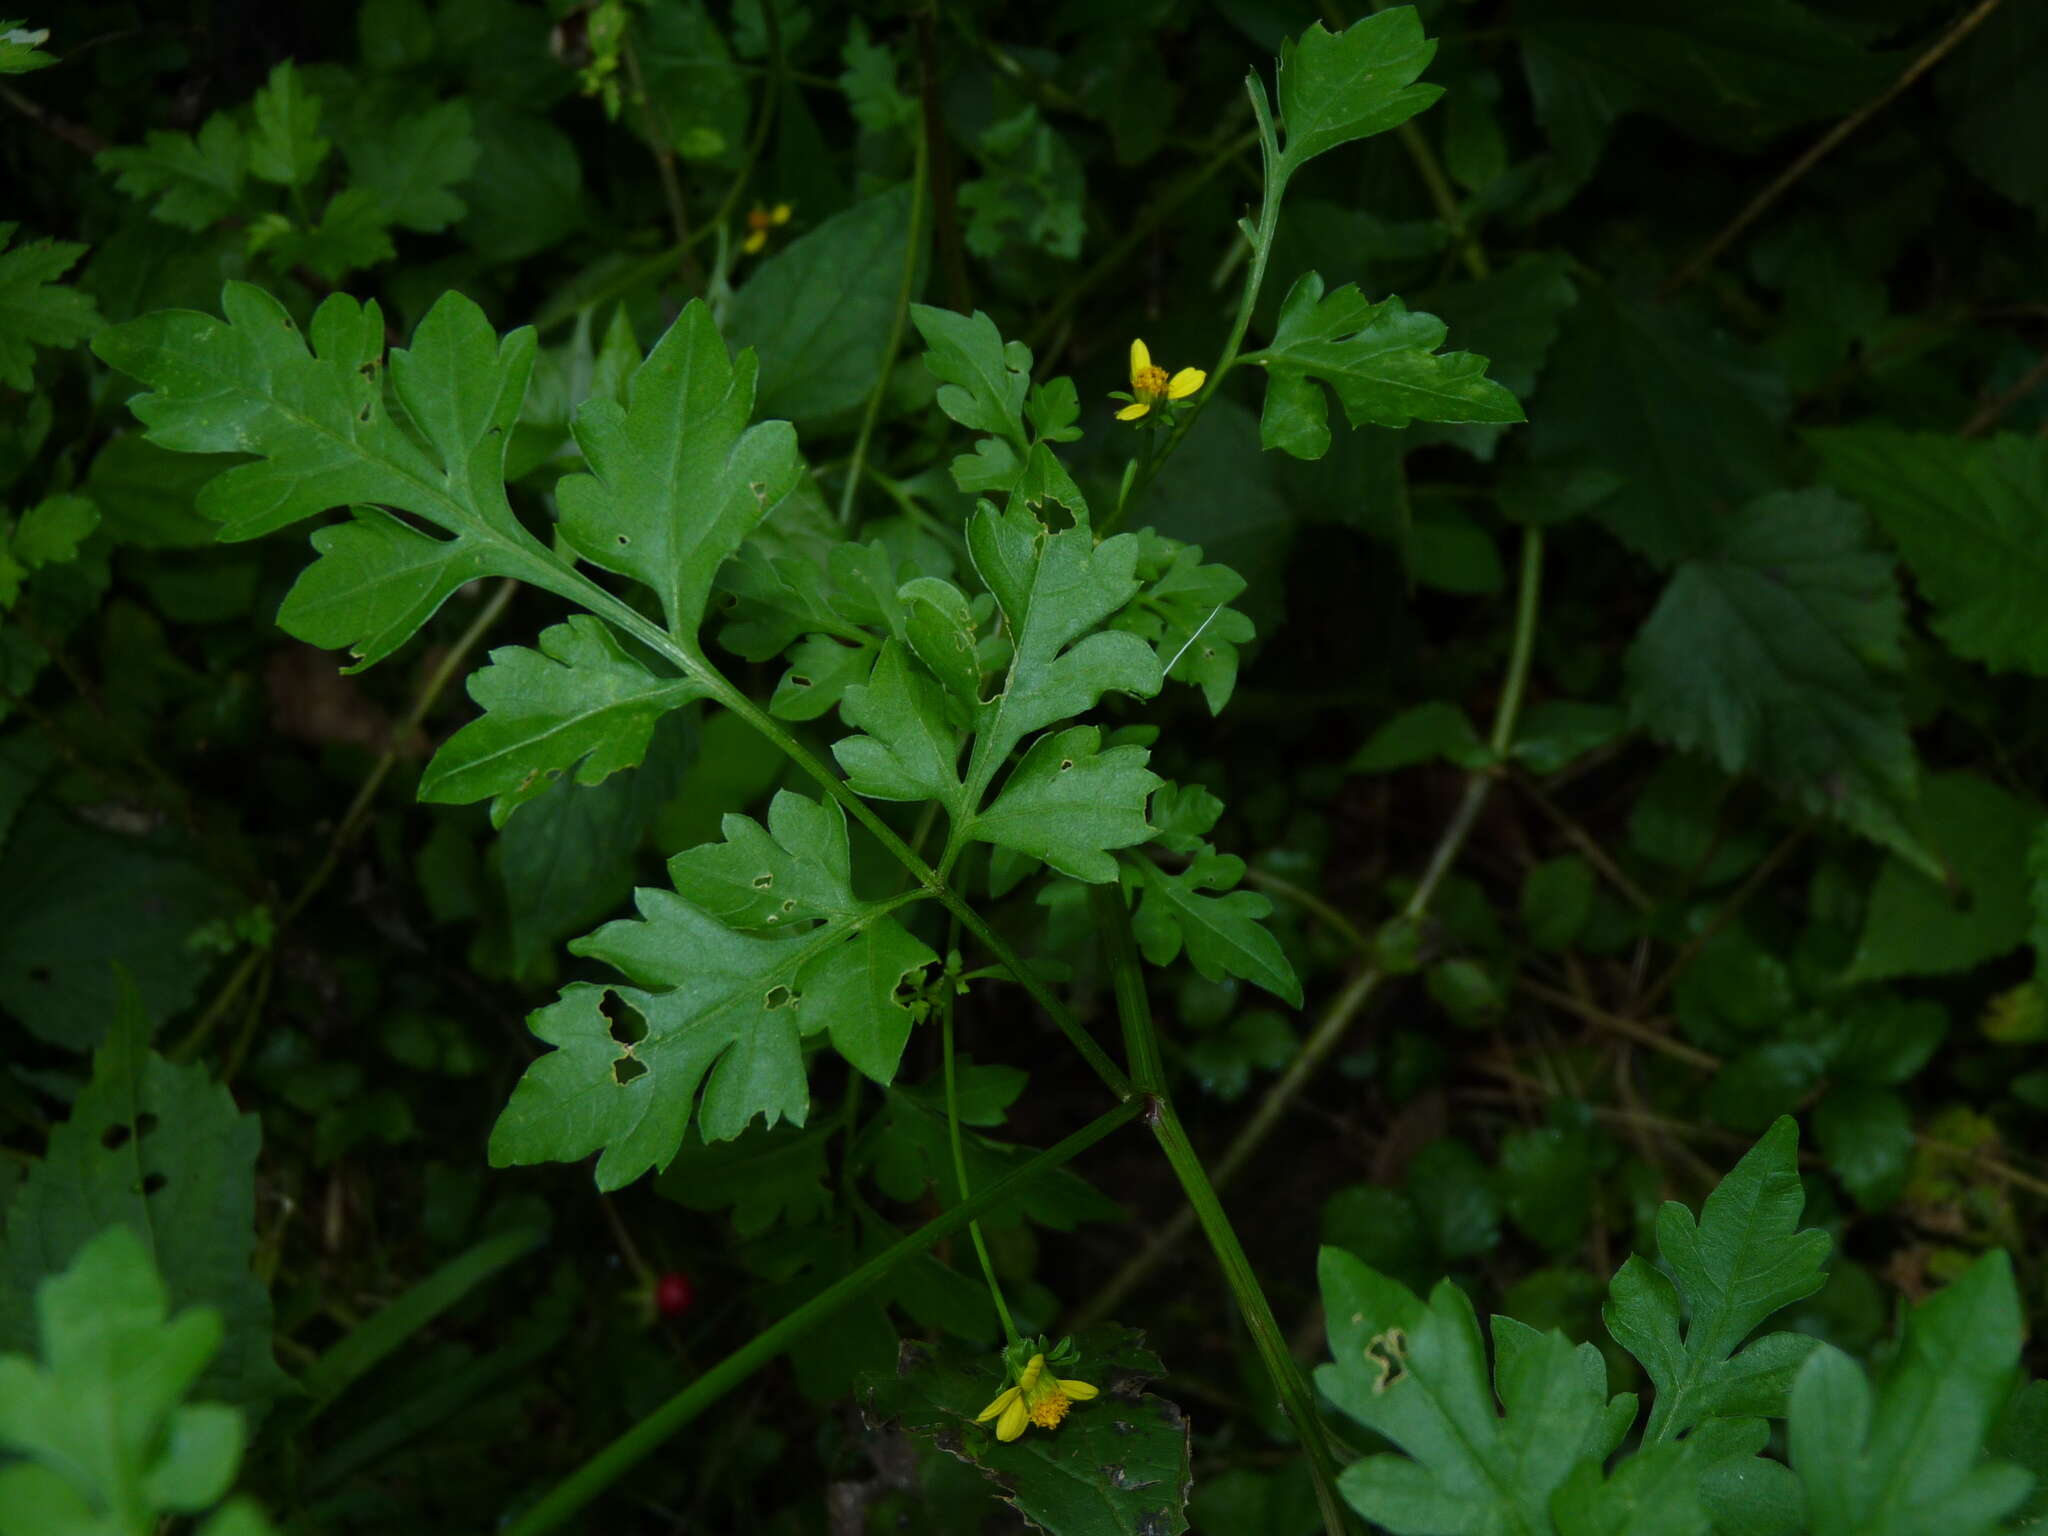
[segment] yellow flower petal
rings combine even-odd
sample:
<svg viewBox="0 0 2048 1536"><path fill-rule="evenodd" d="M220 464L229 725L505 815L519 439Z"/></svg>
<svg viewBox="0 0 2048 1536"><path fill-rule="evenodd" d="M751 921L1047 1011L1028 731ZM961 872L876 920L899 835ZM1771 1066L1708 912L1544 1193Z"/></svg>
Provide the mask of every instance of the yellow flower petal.
<svg viewBox="0 0 2048 1536"><path fill-rule="evenodd" d="M1122 421L1133 421L1143 417L1149 413L1150 405L1144 402L1136 402L1123 408L1116 412L1116 419Z"/></svg>
<svg viewBox="0 0 2048 1536"><path fill-rule="evenodd" d="M775 225L780 226L788 223L792 215L792 206L787 202L776 205L769 216L770 222Z"/></svg>
<svg viewBox="0 0 2048 1536"><path fill-rule="evenodd" d="M1174 400L1184 399L1194 394L1202 388L1207 378L1205 370L1189 367L1180 370L1172 376L1167 389L1168 398Z"/></svg>
<svg viewBox="0 0 2048 1536"><path fill-rule="evenodd" d="M1068 1398L1078 1402L1093 1399L1099 1395L1099 1388L1093 1385L1080 1380L1060 1379L1058 1385Z"/></svg>
<svg viewBox="0 0 2048 1536"><path fill-rule="evenodd" d="M1130 372L1134 385L1140 374L1152 366L1151 358L1148 348L1142 339L1134 339L1130 348Z"/></svg>
<svg viewBox="0 0 2048 1536"><path fill-rule="evenodd" d="M765 229L756 228L746 236L742 244L743 251L748 254L758 254L764 249L767 242L767 233Z"/></svg>
<svg viewBox="0 0 2048 1536"><path fill-rule="evenodd" d="M1019 1388L1012 1386L1000 1393L977 1417L975 1422L979 1423L986 1422L1009 1408L1020 1396Z"/></svg>
<svg viewBox="0 0 2048 1536"><path fill-rule="evenodd" d="M996 1432L998 1439L1006 1442L1015 1441L1023 1435L1030 1421L1030 1411L1019 1394L1004 1410L997 1424Z"/></svg>

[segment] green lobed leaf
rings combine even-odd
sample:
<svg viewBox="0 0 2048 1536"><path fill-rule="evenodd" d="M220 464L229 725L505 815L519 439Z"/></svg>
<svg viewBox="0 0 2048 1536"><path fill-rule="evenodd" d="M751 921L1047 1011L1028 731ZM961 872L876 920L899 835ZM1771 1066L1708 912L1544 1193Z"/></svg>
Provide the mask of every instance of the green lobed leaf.
<svg viewBox="0 0 2048 1536"><path fill-rule="evenodd" d="M1904 820L1916 793L1917 769L1899 684L1903 611L1888 558L1868 544L1864 519L1856 507L1823 490L1770 495L1721 520L1709 545L1681 564L1626 658L1629 704L1633 720L1680 749L1704 752L1729 774L1754 773L1814 811L1832 815L1897 846L1909 843Z"/></svg>
<svg viewBox="0 0 2048 1536"><path fill-rule="evenodd" d="M12 1536L61 1530L108 1536L145 1536L167 1517L204 1511L229 1489L241 1458L245 1436L240 1413L219 1403L187 1403L222 1341L221 1315L210 1307L188 1307L169 1317L170 1299L140 1236L117 1224L84 1245L65 1269L42 1282L36 1295L42 1361L31 1354L0 1354L0 1447L28 1459L0 1470L0 1531ZM252 1532L269 1530L247 1505L238 1517Z"/></svg>
<svg viewBox="0 0 2048 1536"><path fill-rule="evenodd" d="M445 741L422 775L417 797L426 802L465 803L493 796L492 819L500 827L516 807L536 795L568 769L578 785L590 786L643 760L655 725L666 713L705 694L702 685L687 677L659 677L626 652L605 624L584 614L542 632L538 650L509 646L492 651L488 665L469 676L468 693L485 712Z"/></svg>
<svg viewBox="0 0 2048 1536"><path fill-rule="evenodd" d="M1118 864L1109 851L1146 841L1153 831L1146 819L1146 800L1164 781L1145 767L1147 750L1131 744L1100 750L1101 730L1090 724L1042 735L1029 747L991 804L960 825L964 835L1037 858L1075 879L1100 884L1116 878Z"/></svg>
<svg viewBox="0 0 2048 1536"><path fill-rule="evenodd" d="M1485 375L1488 360L1471 353L1438 353L1448 330L1435 316L1408 311L1397 296L1373 303L1351 284L1325 296L1322 278L1312 271L1298 279L1283 301L1272 343L1258 358L1272 376L1260 432L1263 445L1306 458L1320 458L1329 441L1321 394L1309 380L1322 380L1335 392L1352 426L1406 427L1411 421L1514 423L1526 419L1512 394Z"/></svg>
<svg viewBox="0 0 2048 1536"><path fill-rule="evenodd" d="M1442 1532L1547 1532L1549 1499L1583 1458L1604 1459L1635 1421L1634 1395L1607 1398L1605 1363L1594 1345L1572 1346L1560 1332L1543 1333L1504 1317L1493 1319L1494 1370L1489 1380L1485 1346L1469 1298L1449 1280L1438 1283L1427 1303L1341 1248L1324 1247L1318 1267L1333 1363L1317 1367L1316 1385L1338 1408L1398 1448L1392 1452L1367 1455L1344 1470L1338 1486L1353 1509L1398 1536L1430 1536Z"/></svg>
<svg viewBox="0 0 2048 1536"><path fill-rule="evenodd" d="M208 228L238 208L248 171L249 146L240 128L229 114L220 111L208 118L195 135L151 129L140 146L121 146L102 151L94 160L101 169L117 173L115 185L123 193L139 199L155 197L150 213L159 221L196 232Z"/></svg>
<svg viewBox="0 0 2048 1536"><path fill-rule="evenodd" d="M39 240L6 249L19 225L0 221L0 385L26 392L34 388L33 369L35 348L67 347L92 335L102 322L94 301L89 295L59 285L56 280L75 263L87 247L77 243Z"/></svg>
<svg viewBox="0 0 2048 1536"><path fill-rule="evenodd" d="M372 194L385 222L422 233L435 233L462 219L469 209L453 189L468 180L480 155L469 102L459 99L439 103L421 111L380 120L367 132L347 140L343 146L352 185Z"/></svg>
<svg viewBox="0 0 2048 1536"><path fill-rule="evenodd" d="M302 87L292 59L275 65L264 87L253 98L254 129L249 140L249 171L257 178L290 187L305 187L317 173L332 145L318 133L322 102Z"/></svg>
<svg viewBox="0 0 2048 1536"><path fill-rule="evenodd" d="M903 901L866 902L853 894L844 813L784 790L772 802L766 829L739 815L725 818L726 842L679 853L669 864L675 890L640 889L640 919L612 922L569 948L610 964L641 987L572 985L528 1022L534 1033L555 1048L528 1067L492 1135L493 1165L573 1160L601 1150L596 1179L602 1189L615 1189L673 1160L695 1113L707 1141L732 1140L758 1115L802 1125L809 1108L800 1039L828 1028L834 1047L859 1069L885 1083L893 1076L913 1019L902 992L935 957L888 912Z"/></svg>
<svg viewBox="0 0 2048 1536"><path fill-rule="evenodd" d="M553 589L562 586L561 566L514 518L502 485L504 457L532 365L536 340L530 328L499 338L475 303L446 293L421 321L410 349L391 354L392 383L413 431L385 414L378 362L384 347L379 307L332 294L314 314L310 347L278 300L249 284L229 283L222 294L225 321L193 311L159 311L97 333L93 346L102 360L151 386L129 403L154 443L177 452L255 454L206 483L198 509L221 524L222 539L253 539L335 506L361 504L410 512L454 537L435 539L382 510L315 535L322 557L302 574L280 613L285 627L319 645L349 644L366 667L393 651L462 584L486 574L515 575Z"/></svg>
<svg viewBox="0 0 2048 1536"><path fill-rule="evenodd" d="M941 382L936 401L948 417L971 430L1006 440L1021 455L1029 441L1022 413L1030 387L1031 353L1021 342L1004 342L992 319L977 309L971 316L916 303L908 311L926 345L925 366Z"/></svg>
<svg viewBox="0 0 2048 1536"><path fill-rule="evenodd" d="M39 45L49 40L48 28L30 30L23 22L13 19L0 20L0 74L22 74L49 67L59 62L57 57L41 50Z"/></svg>
<svg viewBox="0 0 2048 1536"><path fill-rule="evenodd" d="M1176 541L1149 529L1139 531L1140 553L1135 572L1143 585L1131 603L1110 621L1112 627L1138 635L1152 645L1164 678L1200 687L1213 716L1220 714L1234 691L1238 668L1238 646L1255 639L1256 628L1248 617L1228 605L1245 590L1245 579L1227 566L1203 564L1201 547Z"/></svg>
<svg viewBox="0 0 2048 1536"><path fill-rule="evenodd" d="M1244 861L1201 842L1186 868L1168 872L1143 855L1127 855L1125 868L1136 875L1139 893L1132 929L1148 961L1155 966L1170 965L1183 949L1199 974L1214 982L1231 975L1247 980L1298 1008L1302 1002L1301 984L1282 947L1260 921L1271 912L1271 902L1258 892L1234 890L1244 872Z"/></svg>
<svg viewBox="0 0 2048 1536"><path fill-rule="evenodd" d="M2048 676L2048 626L2041 622L2040 595L2048 579L2048 509L2039 490L2048 480L2048 440L2011 433L1977 441L1877 425L1806 433L1806 440L1819 452L1828 480L1867 508L1899 548L1919 588L1934 607L1933 627L1954 650L1997 671L2020 670Z"/></svg>
<svg viewBox="0 0 2048 1536"><path fill-rule="evenodd" d="M1990 1536L2026 1497L2034 1477L2020 1466L1988 1459L1984 1448L2018 1375L2023 1323L2010 1260L2002 1251L1979 1258L1962 1277L1915 1309L1907 1320L1900 1354L1875 1394L1859 1366L1832 1346L1821 1345L1805 1363L1792 1386L1788 1418L1789 1461L1805 1487L1810 1536Z"/></svg>
<svg viewBox="0 0 2048 1536"><path fill-rule="evenodd" d="M754 403L755 364L749 351L731 361L706 304L692 300L631 377L625 405L601 398L588 401L576 413L574 430L592 473L566 477L557 488L564 537L587 561L644 583L659 596L672 634L693 644L718 570L777 503L794 491L803 472L792 428L782 421L748 426Z"/></svg>
<svg viewBox="0 0 2048 1536"><path fill-rule="evenodd" d="M886 642L867 682L847 687L841 711L848 725L862 733L839 740L832 749L852 788L871 798L908 802L936 800L958 819L962 792L958 763L964 732L954 723L941 687L897 641Z"/></svg>
<svg viewBox="0 0 2048 1536"><path fill-rule="evenodd" d="M249 1267L256 1243L254 1179L260 1132L255 1116L239 1113L227 1089L212 1082L201 1065L173 1065L147 1048L148 1025L135 991L127 987L88 1083L7 1209L6 1240L0 1251L0 1348L26 1350L33 1342L36 1289L79 1259L82 1250L109 1227L121 1226L146 1242L172 1306L212 1308L212 1345L194 1370L207 1396L238 1405L260 1405L289 1386L273 1358L271 1298Z"/></svg>
<svg viewBox="0 0 2048 1536"><path fill-rule="evenodd" d="M690 1136L655 1182L659 1193L693 1211L730 1209L735 1233L745 1239L782 1224L804 1227L820 1219L832 1205L827 1184L827 1146L837 1129L829 1124L806 1128L786 1126L752 1128L732 1142L706 1142Z"/></svg>
<svg viewBox="0 0 2048 1536"><path fill-rule="evenodd" d="M938 1448L978 1468L1032 1527L1057 1536L1173 1536L1187 1529L1186 1502L1192 1486L1188 1424L1176 1404L1142 1390L1163 1369L1135 1331L1106 1325L1077 1335L1078 1362L1059 1370L1100 1388L1101 1396L1074 1406L1056 1431L1031 1430L1007 1444L973 1419L1005 1385L994 1352L975 1355L905 1342L893 1377L868 1377L864 1394L871 1412L933 1442Z"/></svg>
<svg viewBox="0 0 2048 1536"><path fill-rule="evenodd" d="M1644 1433L1644 1445L1664 1444L1711 1418L1779 1416L1792 1376L1814 1345L1811 1337L1782 1333L1765 1336L1736 1351L1769 1315L1821 1288L1830 1241L1823 1231L1797 1229L1804 1198L1796 1165L1797 1126L1789 1117L1778 1120L1708 1196L1698 1220L1679 1202L1665 1202L1655 1223L1660 1254L1669 1274L1637 1255L1615 1275L1603 1316L1611 1335L1641 1362L1657 1391Z"/></svg>
<svg viewBox="0 0 2048 1536"><path fill-rule="evenodd" d="M1334 147L1392 129L1420 112L1442 95L1442 87L1414 83L1435 55L1436 43L1426 38L1416 9L1405 5L1369 16L1334 34L1317 21L1296 39L1282 41L1277 70L1278 99L1285 135L1280 164L1283 176Z"/></svg>

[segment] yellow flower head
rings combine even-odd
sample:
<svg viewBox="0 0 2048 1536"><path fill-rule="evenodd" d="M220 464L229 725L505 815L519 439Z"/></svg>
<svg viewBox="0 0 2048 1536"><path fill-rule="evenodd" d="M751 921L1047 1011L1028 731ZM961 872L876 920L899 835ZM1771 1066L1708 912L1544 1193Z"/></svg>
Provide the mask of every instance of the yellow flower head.
<svg viewBox="0 0 2048 1536"><path fill-rule="evenodd" d="M1116 412L1117 420L1132 421L1144 417L1156 406L1185 399L1199 391L1207 381L1206 371L1195 368L1184 368L1169 376L1165 369L1154 364L1144 340L1138 339L1132 342L1130 350L1130 375L1132 402Z"/></svg>
<svg viewBox="0 0 2048 1536"><path fill-rule="evenodd" d="M749 255L759 254L767 245L771 231L787 224L792 216L792 206L786 202L777 204L772 210L756 205L747 216L748 233L742 243L742 250Z"/></svg>
<svg viewBox="0 0 2048 1536"><path fill-rule="evenodd" d="M1073 1403L1092 1399L1099 1395L1099 1388L1084 1381L1054 1377L1047 1371L1045 1354L1032 1355L1014 1384L1003 1391L976 1417L979 1424L995 1418L997 1439L1007 1442L1019 1439L1032 1423L1049 1430L1060 1425Z"/></svg>

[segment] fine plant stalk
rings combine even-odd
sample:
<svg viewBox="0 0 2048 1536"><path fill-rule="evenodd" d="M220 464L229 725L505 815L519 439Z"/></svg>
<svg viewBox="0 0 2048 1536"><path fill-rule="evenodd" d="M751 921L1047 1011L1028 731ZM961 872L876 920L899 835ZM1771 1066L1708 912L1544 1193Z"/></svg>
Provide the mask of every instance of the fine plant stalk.
<svg viewBox="0 0 2048 1536"><path fill-rule="evenodd" d="M949 977L946 982L946 991L940 1005L943 1073L949 1142L958 1199L964 1203L970 1196L970 1183L967 1174L958 1108L954 1029L956 990ZM1015 1346L1021 1339L1009 1309L978 1219L967 1224L970 1238L977 1255L991 1299L999 1316L1007 1344Z"/></svg>
<svg viewBox="0 0 2048 1536"><path fill-rule="evenodd" d="M1140 1108L1138 1100L1127 1100L878 1254L728 1355L593 1457L502 1528L501 1536L537 1536L560 1528L683 1427L845 1305L869 1290L894 1268L1024 1190L1044 1174L1067 1163L1134 1117Z"/></svg>
<svg viewBox="0 0 2048 1536"><path fill-rule="evenodd" d="M1384 984L1388 973L1375 965L1359 973L1331 1003L1289 1065L1270 1086L1215 1165L1211 1180L1217 1190L1229 1185L1282 1122L1289 1108L1349 1032L1353 1021ZM1498 753L1511 746L1533 659L1542 585L1543 541L1540 529L1530 524L1524 531L1517 611L1508 665L1489 740ZM1493 771L1475 769L1400 916L1411 921L1425 914L1462 851L1490 795L1496 776ZM1114 1312L1191 1233L1199 1215L1191 1204L1180 1209L1071 1320L1074 1327L1084 1327Z"/></svg>
<svg viewBox="0 0 2048 1536"><path fill-rule="evenodd" d="M959 893L830 768L721 673L694 644L677 638L578 570L556 566L549 586L630 634L707 688L713 700L747 722L827 792L894 857L919 885L938 899L1035 999L1110 1090L1120 1098L1129 1098L1133 1092L1129 1079L1066 1006L1007 941L1000 936Z"/></svg>
<svg viewBox="0 0 2048 1536"><path fill-rule="evenodd" d="M1142 962L1136 948L1122 891L1113 884L1093 888L1090 902L1106 952L1134 1079L1147 1101L1146 1118L1210 1244L1283 1406L1306 1451L1327 1536L1343 1536L1351 1528L1336 1486L1337 1464L1313 1396L1204 1166L1181 1125L1167 1089L1163 1058L1145 987Z"/></svg>
<svg viewBox="0 0 2048 1536"><path fill-rule="evenodd" d="M1179 413L1156 452L1149 454L1138 473L1132 477L1099 531L1105 536L1114 531L1140 499L1238 361L1265 277L1289 176L1280 155L1278 138L1262 81L1254 74L1246 83L1255 117L1264 176L1259 219L1252 237L1251 260L1232 327L1202 391Z"/></svg>
<svg viewBox="0 0 2048 1536"><path fill-rule="evenodd" d="M914 138L914 166L909 221L903 262L889 336L881 358L878 376L869 395L844 479L838 509L840 525L849 527L872 436L888 390L904 335L921 255L922 227L930 180L929 126L922 123Z"/></svg>

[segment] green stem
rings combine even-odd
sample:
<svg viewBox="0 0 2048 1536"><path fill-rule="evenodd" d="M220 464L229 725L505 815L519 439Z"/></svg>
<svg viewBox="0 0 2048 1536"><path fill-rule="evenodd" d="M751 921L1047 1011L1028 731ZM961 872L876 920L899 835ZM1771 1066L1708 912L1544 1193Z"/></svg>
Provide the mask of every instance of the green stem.
<svg viewBox="0 0 2048 1536"><path fill-rule="evenodd" d="M1200 1159L1188 1139L1167 1092L1162 1056L1122 890L1112 884L1091 889L1092 910L1104 942L1134 1079L1148 1099L1147 1120L1207 1238L1289 1418L1307 1453L1327 1536L1345 1536L1351 1526L1336 1487L1337 1465L1311 1390L1300 1371L1269 1302Z"/></svg>
<svg viewBox="0 0 2048 1536"><path fill-rule="evenodd" d="M1247 83L1255 118L1264 174L1260 215L1252 241L1251 263L1231 330L1202 391L1177 414L1165 440L1132 479L1099 530L1104 537L1113 532L1139 500L1210 401L1215 398L1230 370L1239 362L1241 349L1264 281L1290 172L1283 163L1262 80L1255 75Z"/></svg>
<svg viewBox="0 0 2048 1536"><path fill-rule="evenodd" d="M556 563L538 583L578 603L631 635L706 687L710 697L749 724L817 783L934 897L1023 985L1112 1092L1122 1100L1133 1094L1128 1078L1051 989L1005 939L986 922L973 907L827 766L719 671L694 645L687 644L578 571Z"/></svg>
<svg viewBox="0 0 2048 1536"><path fill-rule="evenodd" d="M1522 545L1515 626L1502 692L1497 703L1489 745L1494 755L1502 757L1511 749L1532 661L1540 609L1543 556L1543 535L1539 525L1526 524Z"/></svg>
<svg viewBox="0 0 2048 1536"><path fill-rule="evenodd" d="M921 256L922 223L928 191L930 156L928 129L922 126L915 137L911 209L904 258L889 338L882 357L880 371L868 399L844 481L837 514L842 527L850 526L854 500L860 485L870 441L887 393L901 344Z"/></svg>
<svg viewBox="0 0 2048 1536"><path fill-rule="evenodd" d="M750 1340L611 1443L500 1530L502 1536L541 1536L562 1526L700 1414L838 1310L867 1291L894 1268L1025 1189L1045 1173L1068 1162L1135 1116L1140 1105L1134 1100L1119 1105L983 1190L892 1245Z"/></svg>
<svg viewBox="0 0 2048 1536"><path fill-rule="evenodd" d="M958 1109L954 1041L955 990L949 976L941 1010L943 1076L950 1147L959 1200L964 1203L970 1195ZM1007 1344L1016 1345L1021 1339L1008 1306L978 1221L970 1221L968 1228L992 1300L1000 1318Z"/></svg>

